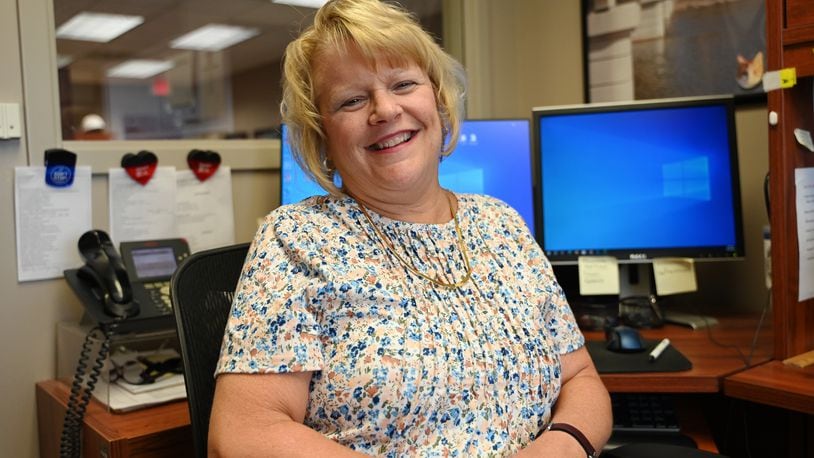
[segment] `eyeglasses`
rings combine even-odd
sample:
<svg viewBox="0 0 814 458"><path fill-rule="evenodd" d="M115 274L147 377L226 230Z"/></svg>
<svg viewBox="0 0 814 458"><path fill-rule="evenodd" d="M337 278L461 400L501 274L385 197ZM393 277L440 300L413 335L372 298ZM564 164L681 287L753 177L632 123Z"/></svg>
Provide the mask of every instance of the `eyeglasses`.
<svg viewBox="0 0 814 458"><path fill-rule="evenodd" d="M152 361L147 357L143 356L139 356L134 360L128 360L121 364L112 361L113 367L109 372L109 379L111 383L120 380L132 385L142 385L154 383L162 377L169 374L179 374L183 373L183 367L180 357L173 357L160 361Z"/></svg>

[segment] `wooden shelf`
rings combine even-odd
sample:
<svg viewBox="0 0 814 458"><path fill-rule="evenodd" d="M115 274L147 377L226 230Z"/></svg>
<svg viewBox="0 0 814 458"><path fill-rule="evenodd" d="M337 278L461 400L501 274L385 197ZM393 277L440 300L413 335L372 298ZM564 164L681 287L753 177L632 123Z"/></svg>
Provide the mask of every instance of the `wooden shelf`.
<svg viewBox="0 0 814 458"><path fill-rule="evenodd" d="M724 395L814 415L814 365L803 369L792 366L788 366L778 361L773 361L727 377L724 383Z"/></svg>

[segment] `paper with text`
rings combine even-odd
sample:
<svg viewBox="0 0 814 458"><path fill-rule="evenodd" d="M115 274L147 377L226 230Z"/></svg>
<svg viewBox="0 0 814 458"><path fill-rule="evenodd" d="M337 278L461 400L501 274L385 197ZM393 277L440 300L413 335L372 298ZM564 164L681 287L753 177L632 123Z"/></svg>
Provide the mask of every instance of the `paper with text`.
<svg viewBox="0 0 814 458"><path fill-rule="evenodd" d="M182 170L177 172L177 207L176 214L179 235L186 239L191 252L235 244L235 235L231 175L230 167L219 167L215 174L201 183L191 170Z"/></svg>
<svg viewBox="0 0 814 458"><path fill-rule="evenodd" d="M580 256L578 259L578 269L580 292L581 295L618 295L620 290L619 271L617 258L608 256Z"/></svg>
<svg viewBox="0 0 814 458"><path fill-rule="evenodd" d="M122 168L109 170L109 198L110 236L116 245L124 241L137 241L176 238L178 237L176 218L176 172L174 167L157 167L153 177L146 185L142 185L131 178Z"/></svg>
<svg viewBox="0 0 814 458"><path fill-rule="evenodd" d="M15 188L14 192L18 282L62 277L65 269L79 267L82 262L78 253L77 242L81 235L92 228L91 179L91 170L89 166L76 166L73 184L69 187L59 188L48 186L45 182L45 166L40 166L15 168Z"/></svg>
<svg viewBox="0 0 814 458"><path fill-rule="evenodd" d="M694 267L694 261L690 258L655 258L653 261L653 269L657 295L661 296L680 293L693 292L697 290L697 282Z"/></svg>
<svg viewBox="0 0 814 458"><path fill-rule="evenodd" d="M796 168L795 173L796 195L796 212L798 241L799 275L798 301L803 301L814 297L814 168Z"/></svg>

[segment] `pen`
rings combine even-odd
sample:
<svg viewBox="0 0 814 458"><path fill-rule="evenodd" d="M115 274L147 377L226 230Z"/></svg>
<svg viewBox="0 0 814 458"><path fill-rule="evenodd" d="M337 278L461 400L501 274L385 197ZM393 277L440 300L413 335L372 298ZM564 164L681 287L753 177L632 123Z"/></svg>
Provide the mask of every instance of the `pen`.
<svg viewBox="0 0 814 458"><path fill-rule="evenodd" d="M670 340L667 338L662 339L649 354L649 361L652 362L656 361L661 355L666 348L670 345Z"/></svg>

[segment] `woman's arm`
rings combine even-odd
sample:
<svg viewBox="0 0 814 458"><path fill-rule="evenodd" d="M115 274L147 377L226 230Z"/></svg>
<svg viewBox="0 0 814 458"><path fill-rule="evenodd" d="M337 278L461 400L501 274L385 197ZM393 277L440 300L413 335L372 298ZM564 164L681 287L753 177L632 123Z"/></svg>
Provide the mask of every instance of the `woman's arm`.
<svg viewBox="0 0 814 458"><path fill-rule="evenodd" d="M312 429L303 425L308 401L311 372L279 374L221 374L217 380L209 428L208 449L210 457L273 457L277 456L292 457L304 457L325 456L338 457L363 456L338 444Z"/></svg>
<svg viewBox="0 0 814 458"><path fill-rule="evenodd" d="M561 356L562 374L563 385L552 417L552 423L567 423L577 428L587 437L597 452L601 451L610 436L612 425L612 416L609 395L594 366L585 346L579 349ZM543 433L525 449L518 453L517 457L531 456L570 457L585 457L586 453L580 444L566 432L552 430Z"/></svg>

